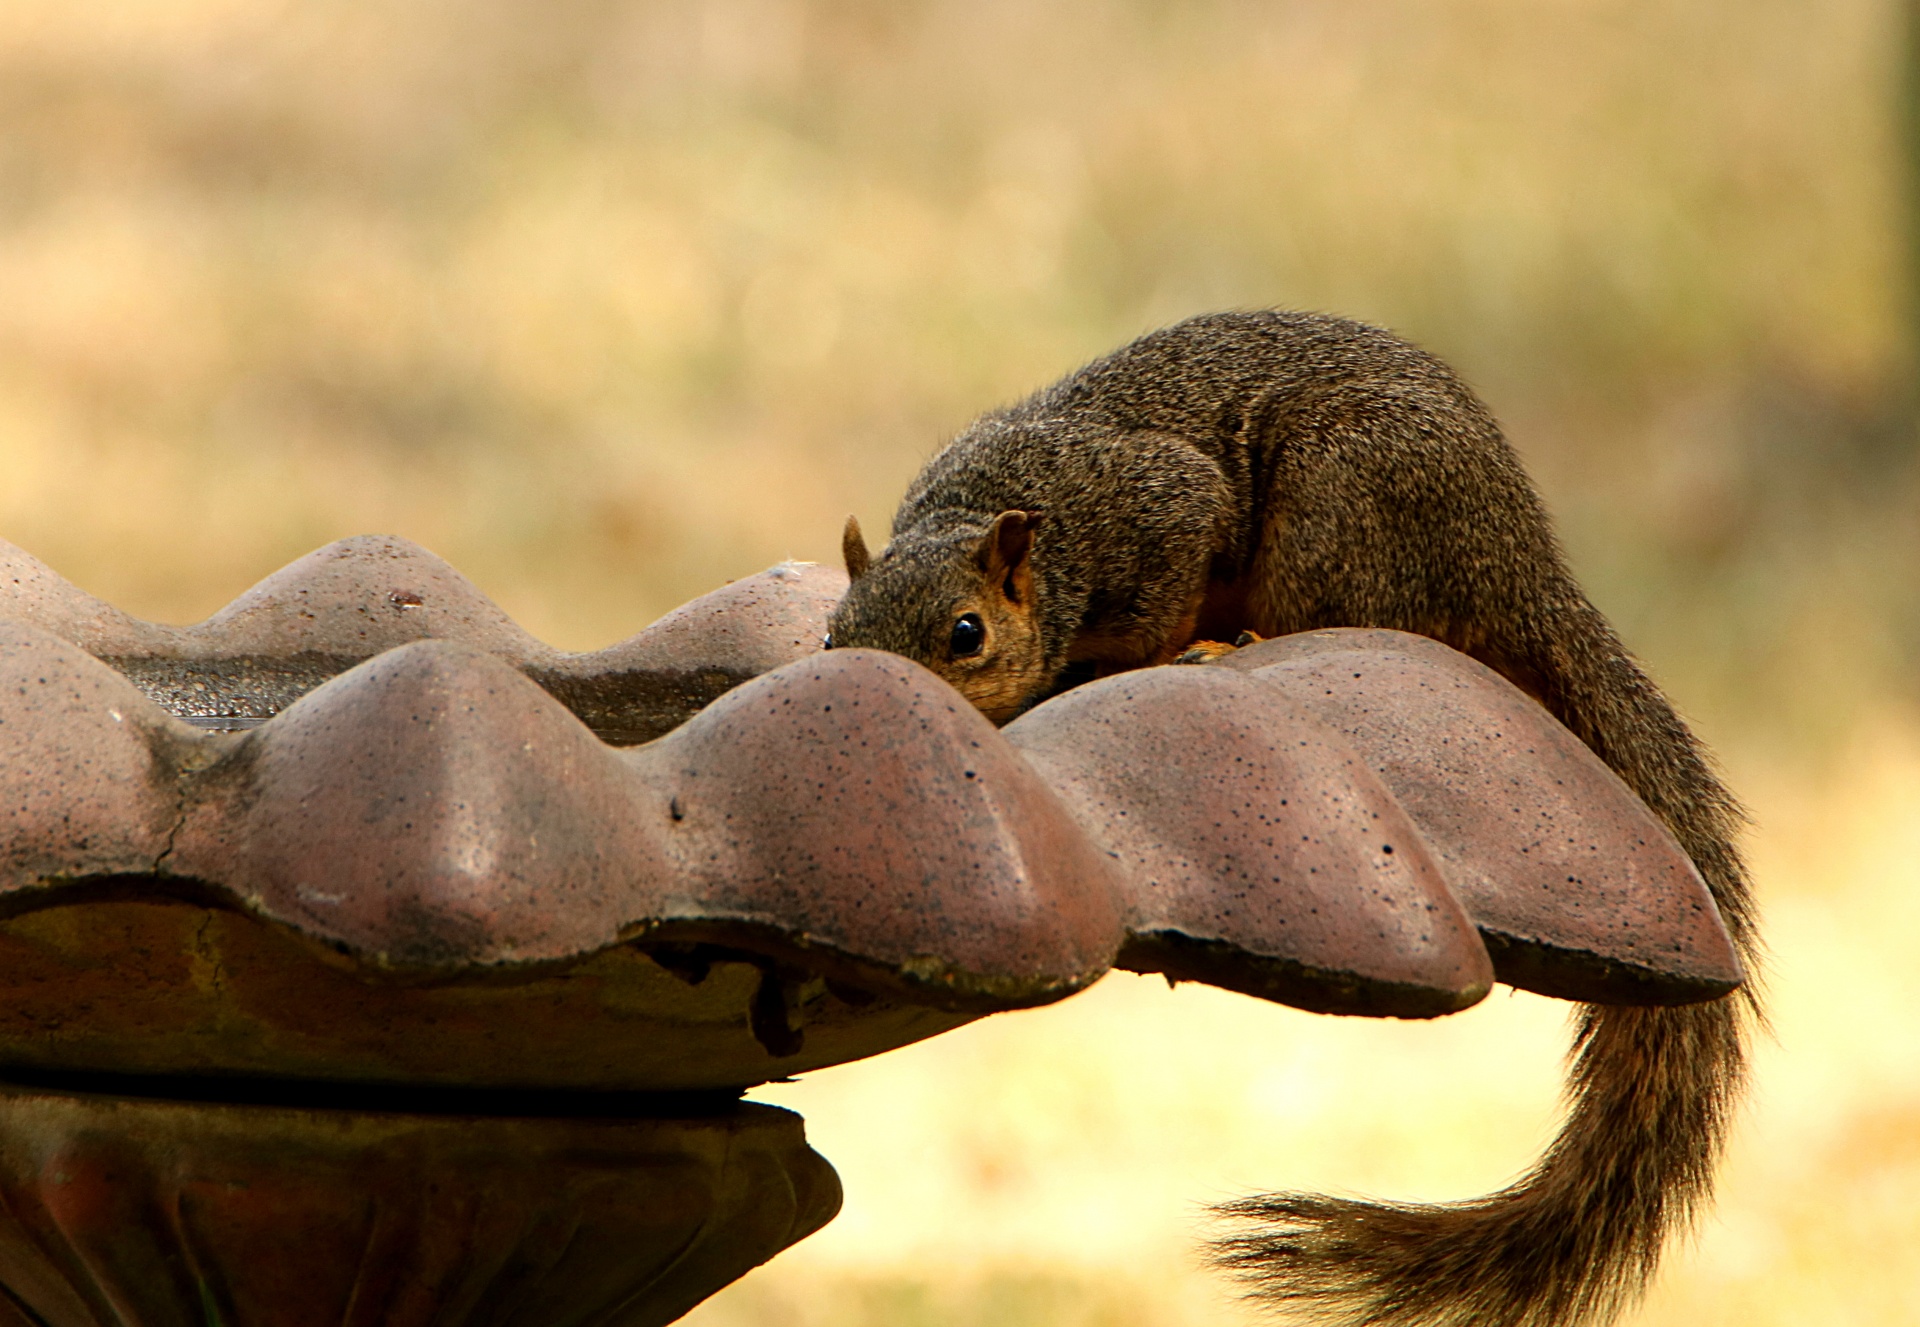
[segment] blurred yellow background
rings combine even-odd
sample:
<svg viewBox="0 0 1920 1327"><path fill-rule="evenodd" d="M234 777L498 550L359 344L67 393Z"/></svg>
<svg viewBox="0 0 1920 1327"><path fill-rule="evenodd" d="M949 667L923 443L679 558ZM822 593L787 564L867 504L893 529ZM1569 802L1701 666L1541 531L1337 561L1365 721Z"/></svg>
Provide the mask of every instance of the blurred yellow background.
<svg viewBox="0 0 1920 1327"><path fill-rule="evenodd" d="M194 620L303 551L354 532L402 533L452 560L533 632L572 649L608 644L694 594L787 556L829 559L848 510L877 531L917 464L966 420L1151 327L1209 308L1325 307L1391 325L1450 358L1489 398L1543 486L1582 579L1721 756L1758 819L1751 847L1776 957L1769 980L1776 1023L1714 1217L1671 1264L1636 1324L1920 1323L1920 453L1912 420L1904 11L1895 0L262 0L11 0L0 8L0 532L94 593L149 618ZM1261 1187L1317 1186L1434 1198L1481 1193L1521 1169L1553 1128L1565 1006L1507 993L1434 1025L1336 1020L1118 974L1087 995L754 1095L798 1108L848 1186L837 1223L694 1313L697 1327L1183 1327L1256 1321L1197 1261L1204 1203Z"/></svg>

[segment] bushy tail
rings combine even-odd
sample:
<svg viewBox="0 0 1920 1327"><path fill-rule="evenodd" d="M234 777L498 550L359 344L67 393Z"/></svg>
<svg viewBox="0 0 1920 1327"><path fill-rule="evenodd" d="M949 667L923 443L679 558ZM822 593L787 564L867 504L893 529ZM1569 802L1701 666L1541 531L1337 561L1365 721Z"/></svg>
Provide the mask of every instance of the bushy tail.
<svg viewBox="0 0 1920 1327"><path fill-rule="evenodd" d="M1262 1297L1297 1308L1310 1321L1366 1327L1551 1327L1607 1319L1645 1286L1669 1230L1684 1222L1709 1194L1712 1172L1743 1073L1737 1005L1724 999L1708 1005L1670 1008L1588 1007L1583 1014L1573 1075L1575 1101L1565 1127L1547 1155L1517 1184L1477 1201L1439 1205L1395 1204L1300 1194L1264 1195L1225 1205L1221 1211L1259 1224L1217 1244L1219 1261L1249 1276Z"/></svg>
<svg viewBox="0 0 1920 1327"><path fill-rule="evenodd" d="M1759 1014L1750 979L1759 956L1749 895L1733 838L1742 816L1677 715L1621 648L1608 625L1576 592L1537 634L1521 668L1549 708L1610 764L1668 825L1704 875L1749 969L1744 991L1712 1003L1664 1008L1585 1006L1571 1057L1568 1119L1544 1157L1514 1185L1481 1199L1451 1204L1403 1204L1286 1193L1250 1197L1218 1209L1252 1225L1214 1245L1219 1263L1245 1277L1257 1295L1309 1322L1341 1327L1560 1327L1607 1322L1646 1286L1669 1234L1686 1226L1710 1197L1712 1176L1746 1077L1745 1025Z"/></svg>

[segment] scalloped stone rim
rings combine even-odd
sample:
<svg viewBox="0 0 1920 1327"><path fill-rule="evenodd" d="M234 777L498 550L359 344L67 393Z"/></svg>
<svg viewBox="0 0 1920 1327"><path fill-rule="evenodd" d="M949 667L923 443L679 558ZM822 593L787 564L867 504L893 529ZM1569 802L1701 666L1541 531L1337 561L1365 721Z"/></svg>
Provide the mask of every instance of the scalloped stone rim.
<svg viewBox="0 0 1920 1327"><path fill-rule="evenodd" d="M1331 631L1280 639L1227 656L1222 667L1143 670L1079 687L997 731L925 669L890 655L817 649L839 573L789 564L722 588L608 650L569 656L536 642L441 561L400 540L362 538L320 549L192 628L137 623L0 547L0 794L0 1069L179 1072L520 1087L693 1090L750 1083L903 1045L987 1012L1060 999L1118 964L1331 1012L1429 1017L1473 1004L1498 977L1565 998L1655 1002L1714 998L1742 977L1705 887L1656 820L1584 746L1496 674L1434 642L1384 631ZM237 735L168 715L150 699L163 675L174 705L253 724ZM655 739L619 749L596 737L611 730Z"/></svg>

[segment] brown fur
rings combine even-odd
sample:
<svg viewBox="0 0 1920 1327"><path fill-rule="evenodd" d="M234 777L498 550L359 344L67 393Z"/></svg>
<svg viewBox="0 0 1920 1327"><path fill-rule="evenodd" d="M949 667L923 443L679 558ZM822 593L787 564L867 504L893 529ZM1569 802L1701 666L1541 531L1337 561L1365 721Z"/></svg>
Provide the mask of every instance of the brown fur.
<svg viewBox="0 0 1920 1327"><path fill-rule="evenodd" d="M985 415L930 461L903 498L888 547L870 562L856 525L848 525L849 592L832 617L832 643L896 650L935 670L999 723L1046 697L1078 663L1103 671L1169 661L1190 648L1207 657L1242 629L1267 636L1333 626L1377 626L1426 634L1483 660L1526 689L1601 756L1663 819L1703 873L1745 958L1759 958L1752 905L1733 839L1742 817L1688 730L1570 577L1539 501L1488 410L1440 361L1384 331L1330 316L1274 312L1205 316L1147 336L1011 408ZM1534 1327L1607 1321L1647 1283L1666 1237L1701 1209L1745 1075L1744 1026L1758 1010L1749 991L1726 1001L1674 1008L1584 1007L1575 1041L1567 1122L1547 1153L1514 1185L1477 1201L1427 1206L1276 1193L1225 1205L1250 1228L1220 1242L1217 1254L1267 1297L1321 1323ZM986 645L976 656L951 657L952 623L969 611L986 623ZM1003 539L1009 522L1032 537L1019 547Z"/></svg>

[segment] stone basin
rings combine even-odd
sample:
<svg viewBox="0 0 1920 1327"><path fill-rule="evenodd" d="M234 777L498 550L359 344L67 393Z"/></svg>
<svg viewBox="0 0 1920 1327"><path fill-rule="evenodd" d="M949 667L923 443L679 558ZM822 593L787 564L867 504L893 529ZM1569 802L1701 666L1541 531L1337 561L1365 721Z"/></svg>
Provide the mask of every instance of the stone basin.
<svg viewBox="0 0 1920 1327"><path fill-rule="evenodd" d="M992 1014L1071 996L1117 964L1332 1013L1431 1018L1474 1004L1496 979L1566 999L1655 1003L1716 998L1743 976L1703 883L1661 825L1588 750L1506 681L1465 656L1400 632L1327 631L1262 643L1212 666L1143 670L1074 688L998 731L925 669L891 655L818 648L843 576L792 563L723 587L606 651L568 655L533 640L447 565L402 540L366 538L320 549L193 627L145 624L92 599L19 550L0 544L0 1078L0 1191L17 1222L0 1230L0 1281L34 1322L173 1322L158 1306L112 1317L105 1273L66 1245L164 1223L181 1271L153 1303L231 1302L220 1322L279 1322L224 1273L228 1235L189 1235L183 1197L237 1184L279 1194L255 1214L297 1246L309 1226L349 1242L380 1203L397 1138L409 1138L413 1185L479 1186L407 1237L427 1249L488 1203L568 1226L604 1263L592 1312L488 1318L493 1291L408 1290L469 1306L432 1321L662 1322L828 1219L838 1192L792 1118L737 1104L745 1087L882 1052ZM612 1214L624 1204L707 1212L694 1226L743 1230L649 1282L640 1272L691 1236ZM527 1157L582 1156L581 1197L527 1209ZM67 1224L66 1138L102 1148L83 1222ZM762 1159L738 1174L710 1156L722 1134ZM366 1310L314 1321L409 1321L399 1309Z"/></svg>

